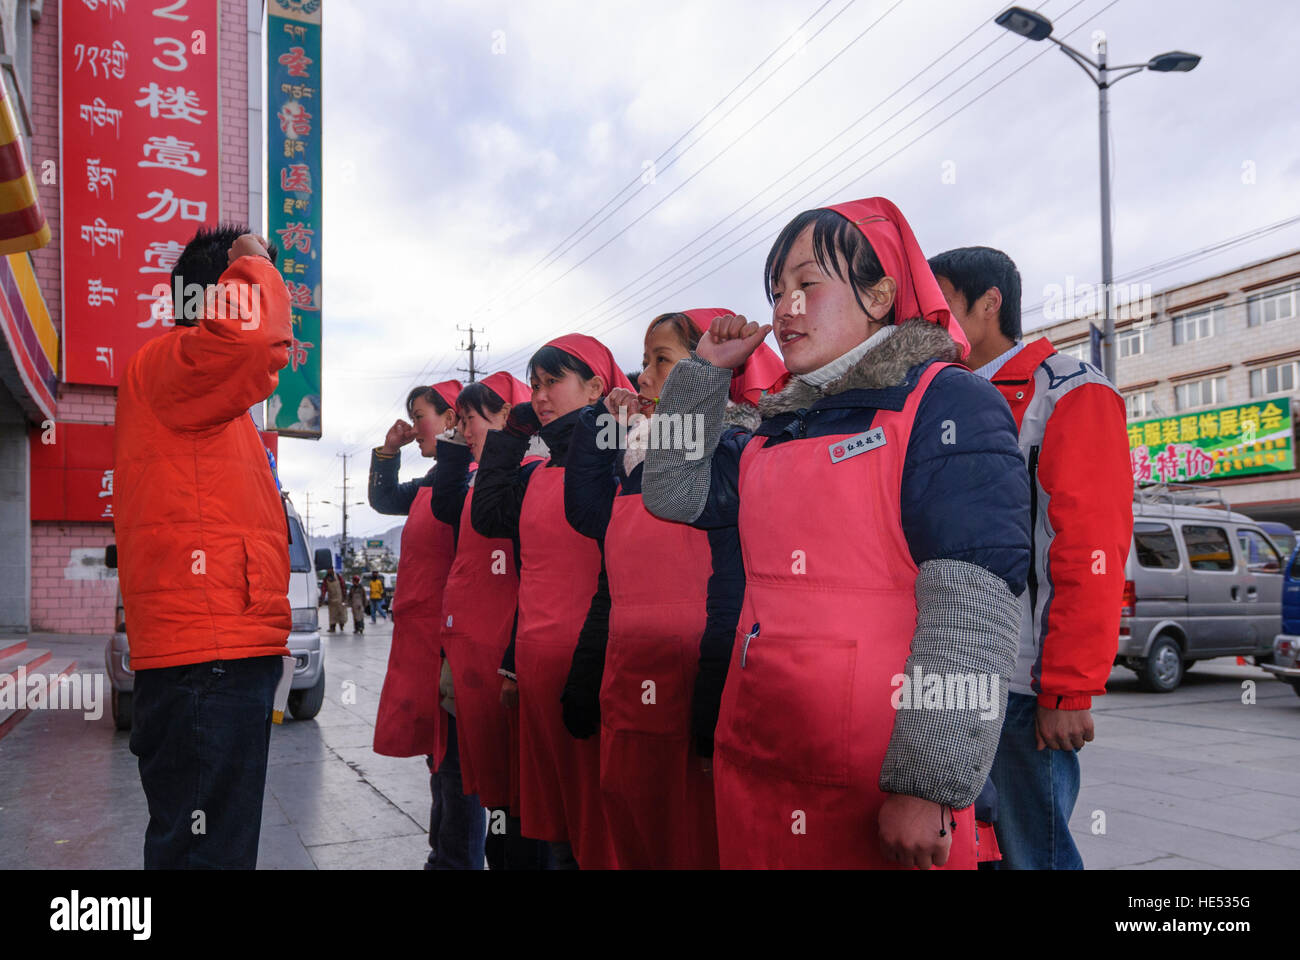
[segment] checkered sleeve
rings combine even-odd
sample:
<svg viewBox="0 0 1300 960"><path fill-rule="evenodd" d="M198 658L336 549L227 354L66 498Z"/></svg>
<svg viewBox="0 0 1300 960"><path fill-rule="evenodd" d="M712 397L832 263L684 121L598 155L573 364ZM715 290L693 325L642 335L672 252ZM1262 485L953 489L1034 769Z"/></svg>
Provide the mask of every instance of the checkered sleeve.
<svg viewBox="0 0 1300 960"><path fill-rule="evenodd" d="M998 744L1018 643L1021 612L1017 599L1002 578L977 565L953 559L937 559L921 564L915 586L918 618L903 676L893 678L896 719L878 784L883 791L916 796L959 809L972 805L988 775Z"/></svg>
<svg viewBox="0 0 1300 960"><path fill-rule="evenodd" d="M714 366L693 355L676 363L664 385L654 417L670 416L682 419L693 418L701 425L702 450L691 451L682 447L652 447L647 450L642 485L645 505L653 514L667 520L692 523L704 512L709 500L713 457L722 433L732 373L729 368Z"/></svg>

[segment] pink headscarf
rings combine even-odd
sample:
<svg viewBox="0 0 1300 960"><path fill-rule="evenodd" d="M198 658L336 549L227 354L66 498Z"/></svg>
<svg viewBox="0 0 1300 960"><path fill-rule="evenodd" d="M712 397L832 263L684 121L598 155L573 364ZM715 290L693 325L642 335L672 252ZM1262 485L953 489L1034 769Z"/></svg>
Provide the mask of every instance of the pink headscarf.
<svg viewBox="0 0 1300 960"><path fill-rule="evenodd" d="M734 371L729 390L729 398L734 402L756 406L765 392L778 392L784 387L790 375L783 362L773 350L764 343L760 343L759 347L741 366ZM703 308L683 311L702 330L707 331L714 320L720 317L735 315L734 311L721 308Z"/></svg>
<svg viewBox="0 0 1300 960"><path fill-rule="evenodd" d="M897 287L894 299L895 317L904 320L920 317L945 329L959 346L960 358L965 359L970 353L969 343L957 320L952 317L948 306L909 224L897 207L886 198L874 197L832 205L826 207L845 217L861 230L875 252L886 274L895 280Z"/></svg>
<svg viewBox="0 0 1300 960"><path fill-rule="evenodd" d="M513 405L530 402L531 392L529 386L505 371L499 371L488 376L480 382L500 398L504 402Z"/></svg>
<svg viewBox="0 0 1300 960"><path fill-rule="evenodd" d="M575 333L561 336L549 341L545 346L553 346L583 361L603 382L602 398L612 389L620 387L635 393L635 389L615 361L610 351L599 340L587 335Z"/></svg>
<svg viewBox="0 0 1300 960"><path fill-rule="evenodd" d="M456 400L463 388L461 382L457 380L448 380L433 384L429 387L436 392L447 404L450 407L454 408L456 404Z"/></svg>

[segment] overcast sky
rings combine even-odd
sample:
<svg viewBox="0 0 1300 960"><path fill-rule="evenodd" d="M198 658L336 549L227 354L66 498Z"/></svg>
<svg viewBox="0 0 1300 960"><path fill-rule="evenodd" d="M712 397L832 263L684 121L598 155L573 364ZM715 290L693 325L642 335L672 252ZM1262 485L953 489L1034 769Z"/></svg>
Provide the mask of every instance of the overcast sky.
<svg viewBox="0 0 1300 960"><path fill-rule="evenodd" d="M1044 321L1027 313L1053 284L1096 282L1100 278L1097 90L1051 43L1024 41L990 22L1005 4L983 0L668 0L657 3L574 0L392 2L329 1L324 21L324 437L319 442L281 439L280 476L301 512L310 489L314 532L338 535L339 514L317 500L339 500L343 452L349 453L349 500L364 500L370 448L380 443L413 385L464 375L463 326L481 328L479 366L522 376L529 354L551 336L578 330L602 337L625 369L639 365L645 325L664 311L719 305L768 321L761 279L763 259L780 228L799 210L875 194L891 198L905 212L927 254L970 243L997 246L1016 259L1024 281L1027 328ZM1039 7L1065 41L1088 52L1104 29L1111 64L1142 62L1168 49L1198 52L1205 59L1191 74L1135 74L1110 92L1116 277L1300 214L1300 124L1293 54L1300 48L1300 19L1286 0L1225 4L1208 0L1050 0ZM1148 280L1157 290L1300 247L1300 227L1290 226ZM399 522L356 506L349 531L362 536ZM420 475L431 465L412 445L403 451L403 480Z"/></svg>

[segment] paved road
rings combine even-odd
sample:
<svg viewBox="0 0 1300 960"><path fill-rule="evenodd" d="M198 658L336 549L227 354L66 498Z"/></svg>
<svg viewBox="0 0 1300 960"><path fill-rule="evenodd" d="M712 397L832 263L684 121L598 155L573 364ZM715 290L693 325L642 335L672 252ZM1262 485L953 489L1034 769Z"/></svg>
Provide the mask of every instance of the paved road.
<svg viewBox="0 0 1300 960"><path fill-rule="evenodd" d="M1300 868L1300 827L1295 818L1296 797L1300 796L1300 696L1252 666L1237 666L1231 659L1198 663L1181 689L1167 696L1141 693L1131 672L1118 668L1096 710L1098 738L1082 752L1083 787L1072 826L1088 868ZM360 637L326 633L327 698L314 722L289 722L273 731L259 866L274 869L421 868L427 852L428 774L422 758L395 759L377 756L371 749L373 726L392 630L383 620ZM115 731L109 715L86 721L79 712L32 712L0 745L0 868L138 868L147 812L127 734ZM103 641L42 636L31 642L77 658L81 670L103 670ZM1243 704L1241 683L1256 680L1256 704ZM356 684L356 703L342 703L344 681Z"/></svg>

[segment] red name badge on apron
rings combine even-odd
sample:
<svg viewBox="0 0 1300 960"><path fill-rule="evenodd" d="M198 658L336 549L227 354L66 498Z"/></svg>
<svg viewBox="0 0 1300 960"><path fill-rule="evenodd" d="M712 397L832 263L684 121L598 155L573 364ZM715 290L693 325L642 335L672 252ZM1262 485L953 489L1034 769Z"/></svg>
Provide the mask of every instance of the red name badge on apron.
<svg viewBox="0 0 1300 960"><path fill-rule="evenodd" d="M880 447L886 444L885 432L883 427L877 427L860 434L841 440L834 441L828 445L828 451L833 464L838 463L858 455Z"/></svg>

